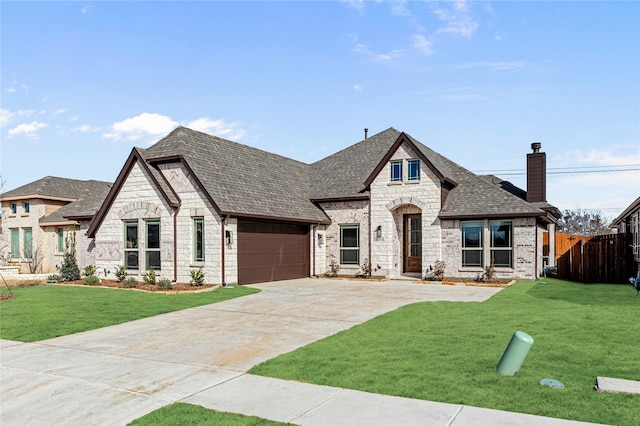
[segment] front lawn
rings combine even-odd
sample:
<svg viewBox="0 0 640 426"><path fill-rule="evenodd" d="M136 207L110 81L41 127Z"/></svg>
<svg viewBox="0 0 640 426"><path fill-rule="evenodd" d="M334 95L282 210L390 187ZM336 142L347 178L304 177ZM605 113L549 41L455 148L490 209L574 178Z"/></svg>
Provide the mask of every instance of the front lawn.
<svg viewBox="0 0 640 426"><path fill-rule="evenodd" d="M636 425L640 416L640 395L598 393L593 389L597 375L640 381L640 299L630 285L586 285L547 279L548 284L519 282L482 303L427 302L410 305L254 367L249 373L406 397L506 410L561 418L620 425ZM519 372L513 377L502 377L494 369L515 330L521 330L532 336L535 342ZM538 384L545 377L562 381L566 387L562 391Z"/></svg>
<svg viewBox="0 0 640 426"><path fill-rule="evenodd" d="M256 417L224 412L220 412L193 405L181 403L174 403L154 411L129 423L130 426L193 425L204 426L208 425L243 426L272 426L283 425L283 423L271 421Z"/></svg>
<svg viewBox="0 0 640 426"><path fill-rule="evenodd" d="M68 287L55 285L11 289L16 297L0 302L0 338L25 342L32 342L94 329L179 310L218 302L258 292L259 290L241 286L236 286L203 293L168 295L89 287Z"/></svg>

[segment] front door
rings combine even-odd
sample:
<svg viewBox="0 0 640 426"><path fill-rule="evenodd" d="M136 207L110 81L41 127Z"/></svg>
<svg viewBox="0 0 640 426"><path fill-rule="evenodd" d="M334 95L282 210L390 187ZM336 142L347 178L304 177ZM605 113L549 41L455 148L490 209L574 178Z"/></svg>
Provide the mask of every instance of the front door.
<svg viewBox="0 0 640 426"><path fill-rule="evenodd" d="M405 215L404 220L404 272L422 272L422 230L421 215Z"/></svg>

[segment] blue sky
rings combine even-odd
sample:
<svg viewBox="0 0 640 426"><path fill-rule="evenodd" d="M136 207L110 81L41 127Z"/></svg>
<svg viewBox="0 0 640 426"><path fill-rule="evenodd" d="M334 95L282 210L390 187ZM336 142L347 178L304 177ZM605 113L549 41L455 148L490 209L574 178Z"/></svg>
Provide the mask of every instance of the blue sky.
<svg viewBox="0 0 640 426"><path fill-rule="evenodd" d="M114 181L133 146L147 147L180 124L306 162L311 163L361 140L365 126L371 135L394 126L474 172L496 174L525 189L525 158L533 141L540 141L548 159L548 201L562 209L597 209L614 218L640 194L640 2L397 1L247 2L23 2L1 1L0 171L7 191L47 175Z"/></svg>

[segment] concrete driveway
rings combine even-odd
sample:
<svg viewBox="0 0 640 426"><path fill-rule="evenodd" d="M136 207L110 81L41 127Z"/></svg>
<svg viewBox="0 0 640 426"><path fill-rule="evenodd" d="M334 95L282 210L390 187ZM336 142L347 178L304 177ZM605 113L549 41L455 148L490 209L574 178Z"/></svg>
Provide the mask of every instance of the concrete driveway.
<svg viewBox="0 0 640 426"><path fill-rule="evenodd" d="M342 280L303 279L254 285L261 293L214 304L161 315L101 329L34 343L0 341L1 380L0 421L1 425L50 424L86 425L95 424L124 424L169 403L186 400L196 401L199 394L239 377L256 364L358 324L384 313L414 302L443 300L466 302L484 301L500 290L493 288L429 285L418 285L403 281L365 282Z"/></svg>

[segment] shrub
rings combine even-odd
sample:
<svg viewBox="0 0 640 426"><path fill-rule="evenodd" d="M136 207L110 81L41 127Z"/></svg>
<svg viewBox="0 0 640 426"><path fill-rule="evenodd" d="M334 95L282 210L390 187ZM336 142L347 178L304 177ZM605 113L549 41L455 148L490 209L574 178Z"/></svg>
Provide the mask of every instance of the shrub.
<svg viewBox="0 0 640 426"><path fill-rule="evenodd" d="M199 270L192 270L190 271L191 279L191 284L197 286L199 286L203 284L205 279L205 274L202 269L202 268L197 269Z"/></svg>
<svg viewBox="0 0 640 426"><path fill-rule="evenodd" d="M50 282L58 282L62 281L62 277L60 275L56 274L52 274L47 277L47 281Z"/></svg>
<svg viewBox="0 0 640 426"><path fill-rule="evenodd" d="M155 285L156 283L156 275L155 270L150 270L146 272L146 273L143 277L143 279L145 283Z"/></svg>
<svg viewBox="0 0 640 426"><path fill-rule="evenodd" d="M435 279L440 281L443 280L445 272L446 266L446 262L442 260L439 260L435 262L434 266L433 275Z"/></svg>
<svg viewBox="0 0 640 426"><path fill-rule="evenodd" d="M93 275L87 275L84 280L84 285L91 285L89 286L97 285L100 283L100 279L97 276Z"/></svg>
<svg viewBox="0 0 640 426"><path fill-rule="evenodd" d="M125 289L126 288L136 288L138 285L138 281L133 277L128 277L123 280L122 283Z"/></svg>
<svg viewBox="0 0 640 426"><path fill-rule="evenodd" d="M97 269L94 265L89 265L84 267L83 274L87 277L91 276L95 276Z"/></svg>
<svg viewBox="0 0 640 426"><path fill-rule="evenodd" d="M75 233L70 233L66 238L66 245L61 266L58 269L63 281L75 281L80 279L80 272L77 263L75 245L76 247L75 237Z"/></svg>
<svg viewBox="0 0 640 426"><path fill-rule="evenodd" d="M118 282L122 282L126 279L127 275L126 269L124 265L121 265L116 268L114 273Z"/></svg>
<svg viewBox="0 0 640 426"><path fill-rule="evenodd" d="M340 266L333 258L332 259L329 265L330 271L331 272L326 272L325 275L327 277L337 277Z"/></svg>
<svg viewBox="0 0 640 426"><path fill-rule="evenodd" d="M161 278L157 281L157 285L158 289L166 290L171 289L172 285L171 281L169 279L165 278Z"/></svg>
<svg viewBox="0 0 640 426"><path fill-rule="evenodd" d="M356 277L361 278L370 278L371 276L371 265L368 259L369 258L365 258L363 263L360 268L361 268L359 272L357 274L356 272ZM337 276L337 272L336 270L336 274Z"/></svg>

